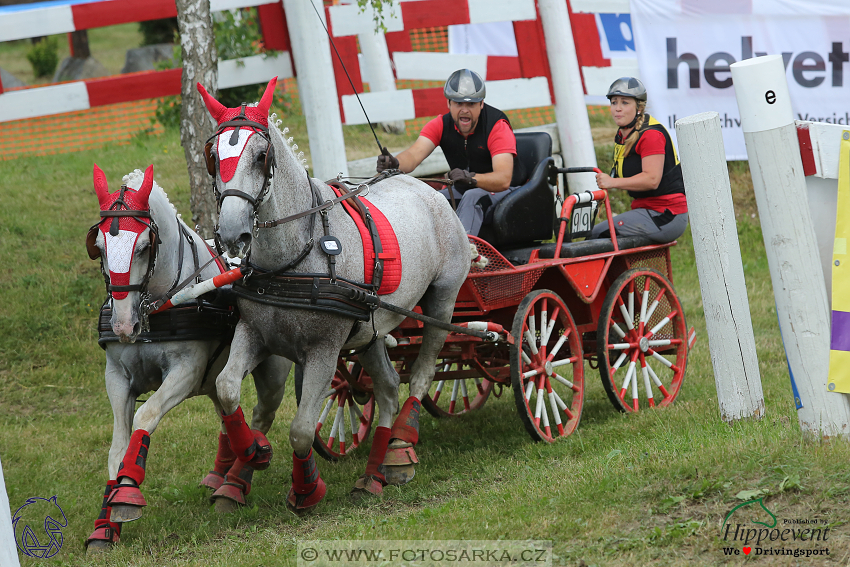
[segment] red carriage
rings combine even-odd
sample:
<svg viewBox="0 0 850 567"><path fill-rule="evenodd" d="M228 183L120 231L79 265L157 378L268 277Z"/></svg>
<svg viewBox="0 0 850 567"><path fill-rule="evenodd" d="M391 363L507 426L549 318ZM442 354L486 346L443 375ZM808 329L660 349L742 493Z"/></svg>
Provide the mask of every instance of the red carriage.
<svg viewBox="0 0 850 567"><path fill-rule="evenodd" d="M626 413L673 403L681 388L694 332L687 330L683 309L674 289L669 248L676 243L656 244L641 236L575 241L588 235L599 206L613 218L606 190L571 195L556 205L552 190L559 174L596 171L592 168L557 169L551 155L551 140L546 133L518 134L518 153L533 173L529 181L494 207L492 221L481 234L482 238L469 237L489 263L483 268L473 267L457 298L452 323L460 327L500 334L496 343L460 332L450 333L439 356L434 383L422 404L433 416L458 416L482 407L494 389L498 395L506 384L512 387L521 418L533 439L550 442L572 433L579 424L585 392L585 363L599 370L605 390L615 408ZM325 457L333 460L354 450L369 434L375 405L371 393L371 379L362 371L355 354L341 354L328 398L319 421L314 447ZM389 352L403 383L408 379L421 342L422 322L409 317L391 334Z"/></svg>

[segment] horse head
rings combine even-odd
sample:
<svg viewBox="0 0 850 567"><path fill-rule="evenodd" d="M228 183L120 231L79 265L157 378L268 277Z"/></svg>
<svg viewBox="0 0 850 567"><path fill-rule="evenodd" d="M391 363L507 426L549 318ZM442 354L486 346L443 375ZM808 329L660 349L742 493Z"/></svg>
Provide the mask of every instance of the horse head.
<svg viewBox="0 0 850 567"><path fill-rule="evenodd" d="M216 231L221 243L231 257L244 258L250 250L253 225L259 206L268 190L275 162L274 148L269 137L269 112L277 80L276 76L269 82L259 103L254 106L243 105L239 108L227 108L210 95L199 82L197 87L209 112L218 125L218 129L205 148L205 157L208 171L214 179L220 207L219 226ZM233 196L241 199L224 199Z"/></svg>
<svg viewBox="0 0 850 567"><path fill-rule="evenodd" d="M148 167L140 184L136 188L124 186L110 195L105 175L98 166L94 165L94 187L99 201L102 220L90 229L86 244L91 259L101 258L103 271L107 278L107 289L112 295L112 329L122 342L134 342L141 330L141 296L153 269L156 232L152 227L148 200L153 186L153 165Z"/></svg>

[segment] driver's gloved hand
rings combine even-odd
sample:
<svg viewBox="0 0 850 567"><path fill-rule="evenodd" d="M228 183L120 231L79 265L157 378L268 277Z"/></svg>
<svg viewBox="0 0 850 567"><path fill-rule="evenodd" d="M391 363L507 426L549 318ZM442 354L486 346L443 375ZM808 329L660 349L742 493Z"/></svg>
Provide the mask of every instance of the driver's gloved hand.
<svg viewBox="0 0 850 567"><path fill-rule="evenodd" d="M377 160L376 169L378 173L380 173L388 169L398 169L399 165L398 159L391 155L386 148L382 148L382 154L378 156Z"/></svg>
<svg viewBox="0 0 850 567"><path fill-rule="evenodd" d="M450 171L448 177L453 182L453 186L461 192L471 188L477 187L477 181L474 176L474 173L464 169L456 168Z"/></svg>

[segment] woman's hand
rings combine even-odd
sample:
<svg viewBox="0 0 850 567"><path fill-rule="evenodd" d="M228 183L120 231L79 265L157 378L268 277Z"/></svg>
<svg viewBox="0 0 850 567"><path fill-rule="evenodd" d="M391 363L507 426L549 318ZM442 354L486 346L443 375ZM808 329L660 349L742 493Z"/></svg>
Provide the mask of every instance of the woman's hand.
<svg viewBox="0 0 850 567"><path fill-rule="evenodd" d="M596 181L597 185L600 189L604 189L609 190L615 188L614 183L614 179L610 175L600 172L596 174Z"/></svg>

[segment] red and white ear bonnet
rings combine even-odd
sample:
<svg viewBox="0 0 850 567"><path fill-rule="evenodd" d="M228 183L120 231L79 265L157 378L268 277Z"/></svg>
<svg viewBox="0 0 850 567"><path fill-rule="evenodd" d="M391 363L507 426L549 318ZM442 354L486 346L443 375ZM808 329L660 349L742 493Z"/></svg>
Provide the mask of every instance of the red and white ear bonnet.
<svg viewBox="0 0 850 567"><path fill-rule="evenodd" d="M105 251L110 274L110 284L120 286L130 285L130 271L133 255L138 238L150 225L132 216L117 216L115 217L106 217L98 226L104 237ZM109 195L106 177L102 170L95 163L93 175L95 191L99 200L101 212L114 208L118 210L149 211L148 199L153 186L153 164L146 169L143 182L137 191L125 187ZM113 299L119 300L127 297L128 291L112 291Z"/></svg>
<svg viewBox="0 0 850 567"><path fill-rule="evenodd" d="M249 139L257 132L251 126L240 128L237 135L223 135L224 133L235 130L237 126L231 126L220 131L216 141L216 151L219 161L219 169L222 181L227 182L233 178L237 165ZM268 84L257 107L244 107L245 117L250 120L268 128L268 115L278 77L274 77ZM239 116L242 108L227 108L210 95L201 84L197 82L197 88L201 95L208 110L219 126Z"/></svg>

